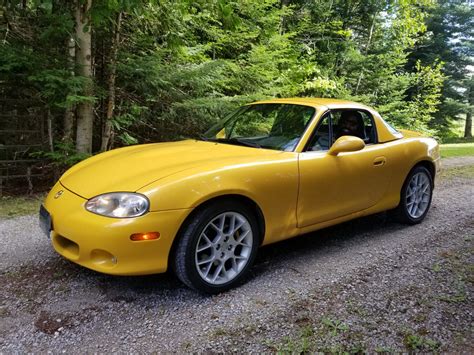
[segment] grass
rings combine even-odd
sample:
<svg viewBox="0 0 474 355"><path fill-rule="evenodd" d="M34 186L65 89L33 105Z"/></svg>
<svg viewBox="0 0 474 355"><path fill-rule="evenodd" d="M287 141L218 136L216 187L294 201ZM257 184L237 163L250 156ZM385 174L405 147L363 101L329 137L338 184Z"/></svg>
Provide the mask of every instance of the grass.
<svg viewBox="0 0 474 355"><path fill-rule="evenodd" d="M0 218L9 218L26 215L37 213L42 202L45 196L42 194L25 197L10 197L8 196L0 197Z"/></svg>
<svg viewBox="0 0 474 355"><path fill-rule="evenodd" d="M299 334L296 338L288 337L284 337L282 342L276 345L269 341L264 342L266 346L273 350L278 354L298 354L309 353L315 346L312 341L312 338L314 334L314 329L308 325L301 328Z"/></svg>
<svg viewBox="0 0 474 355"><path fill-rule="evenodd" d="M271 341L266 341L263 343L278 354L301 354L318 352L329 353L365 353L366 351L364 346L360 344L349 343L344 345L338 342L344 337L344 333L350 332L349 326L339 320L325 317L321 319L319 327L317 323L313 324L308 318L309 323L299 327L298 333L292 336L288 336L284 337L275 344ZM332 344L336 341L337 345Z"/></svg>
<svg viewBox="0 0 474 355"><path fill-rule="evenodd" d="M474 156L474 143L456 143L452 144L444 144L440 145L440 149L441 155L444 158L448 157L469 156Z"/></svg>
<svg viewBox="0 0 474 355"><path fill-rule="evenodd" d="M455 167L447 169L442 169L439 175L439 177L441 177L447 179L456 177L469 178L474 178L474 165L471 165L467 166Z"/></svg>

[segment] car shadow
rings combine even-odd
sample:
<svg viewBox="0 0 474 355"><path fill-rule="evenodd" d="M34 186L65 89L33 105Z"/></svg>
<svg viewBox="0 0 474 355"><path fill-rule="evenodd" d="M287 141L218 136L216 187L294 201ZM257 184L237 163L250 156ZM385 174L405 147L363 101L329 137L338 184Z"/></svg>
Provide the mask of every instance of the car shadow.
<svg viewBox="0 0 474 355"><path fill-rule="evenodd" d="M301 258L308 254L312 255L325 252L334 248L345 248L357 243L384 237L386 232L400 230L408 227L389 220L385 213L378 214L354 220L260 248L254 265L249 275L245 281L251 283L253 279L264 276L267 271L282 267L288 260ZM145 306L151 305L150 300L166 296L178 297L182 300L203 300L213 296L204 295L194 291L190 290L177 279L172 272L157 275L139 276L112 276L98 273L81 267L71 263L70 267L76 268L76 275L84 276L85 282L94 284L101 295L107 300L113 302L140 303ZM164 301L169 297L163 297Z"/></svg>
<svg viewBox="0 0 474 355"><path fill-rule="evenodd" d="M308 254L312 255L334 247L349 247L353 243L359 242L376 238L383 238L385 232L392 231L401 230L408 227L392 221L388 218L386 213L380 213L371 216L363 217L313 232L307 233L302 235L260 248L257 258L252 271L255 276L265 272L269 268L277 267L290 258L298 258Z"/></svg>

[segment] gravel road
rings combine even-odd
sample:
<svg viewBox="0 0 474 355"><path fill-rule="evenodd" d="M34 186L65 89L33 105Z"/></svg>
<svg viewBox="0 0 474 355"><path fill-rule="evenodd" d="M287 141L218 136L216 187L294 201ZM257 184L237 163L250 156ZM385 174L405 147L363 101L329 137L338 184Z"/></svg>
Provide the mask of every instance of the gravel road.
<svg viewBox="0 0 474 355"><path fill-rule="evenodd" d="M201 352L346 351L445 351L474 352L473 322L474 182L471 174L462 174L460 166L474 164L474 159L456 159L443 161L444 166L455 167L456 174L448 174L438 179L431 211L422 224L410 227L392 222L383 214L360 219L277 244L262 248L247 284L218 296L203 296L184 287L170 274L142 277L112 277L84 269L57 256L38 227L36 215L0 220L0 353L27 352Z"/></svg>

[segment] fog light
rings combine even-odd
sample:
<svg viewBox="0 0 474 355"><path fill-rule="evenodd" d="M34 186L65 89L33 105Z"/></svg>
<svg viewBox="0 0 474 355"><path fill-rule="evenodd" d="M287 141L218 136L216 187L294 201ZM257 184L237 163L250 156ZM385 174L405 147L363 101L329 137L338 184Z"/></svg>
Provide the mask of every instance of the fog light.
<svg viewBox="0 0 474 355"><path fill-rule="evenodd" d="M159 238L160 237L160 233L158 232L148 232L146 233L136 233L131 235L130 238L133 241L138 241L155 240Z"/></svg>
<svg viewBox="0 0 474 355"><path fill-rule="evenodd" d="M105 267L112 267L116 265L117 263L117 257L108 252L104 250L96 249L95 249L91 251L91 260L94 264L99 265Z"/></svg>

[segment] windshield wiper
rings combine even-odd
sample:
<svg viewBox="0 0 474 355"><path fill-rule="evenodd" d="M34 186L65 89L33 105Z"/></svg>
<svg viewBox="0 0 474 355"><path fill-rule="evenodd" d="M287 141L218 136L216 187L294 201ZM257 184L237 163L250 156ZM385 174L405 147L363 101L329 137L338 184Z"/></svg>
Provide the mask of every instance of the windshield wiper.
<svg viewBox="0 0 474 355"><path fill-rule="evenodd" d="M248 141L238 138L232 137L234 138L219 138L214 141L223 142L227 142L231 144L235 144L245 146L257 148L262 148L261 145L255 142L252 142Z"/></svg>
<svg viewBox="0 0 474 355"><path fill-rule="evenodd" d="M209 138L202 134L201 133L198 137L199 140L206 141L210 141L214 139Z"/></svg>

